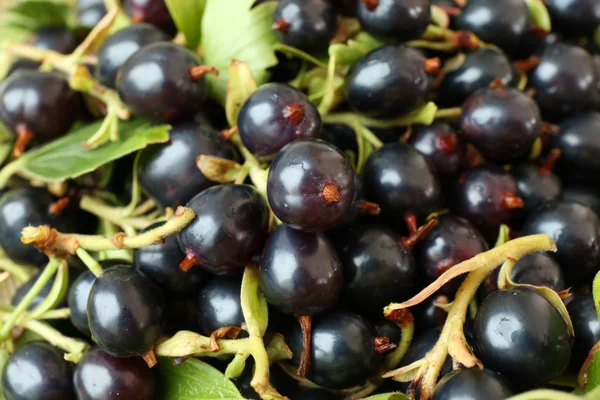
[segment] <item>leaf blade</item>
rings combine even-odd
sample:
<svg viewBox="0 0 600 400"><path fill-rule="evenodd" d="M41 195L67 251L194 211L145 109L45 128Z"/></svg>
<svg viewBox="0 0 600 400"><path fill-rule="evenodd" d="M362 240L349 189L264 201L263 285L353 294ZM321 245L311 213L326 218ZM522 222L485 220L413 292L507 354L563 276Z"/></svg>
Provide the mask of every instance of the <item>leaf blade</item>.
<svg viewBox="0 0 600 400"><path fill-rule="evenodd" d="M201 37L202 16L203 16L207 0L166 0L165 2L170 13L179 31L183 33L188 47L194 49L199 45Z"/></svg>

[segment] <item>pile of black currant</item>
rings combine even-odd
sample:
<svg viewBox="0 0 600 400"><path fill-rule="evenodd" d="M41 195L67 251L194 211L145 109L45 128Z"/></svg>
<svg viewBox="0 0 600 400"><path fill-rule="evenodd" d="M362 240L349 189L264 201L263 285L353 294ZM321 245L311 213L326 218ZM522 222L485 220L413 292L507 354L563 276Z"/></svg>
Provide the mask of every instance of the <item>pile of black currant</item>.
<svg viewBox="0 0 600 400"><path fill-rule="evenodd" d="M380 400L547 400L600 399L600 0L77 0L12 0L0 5L0 398L10 400L363 399Z"/></svg>

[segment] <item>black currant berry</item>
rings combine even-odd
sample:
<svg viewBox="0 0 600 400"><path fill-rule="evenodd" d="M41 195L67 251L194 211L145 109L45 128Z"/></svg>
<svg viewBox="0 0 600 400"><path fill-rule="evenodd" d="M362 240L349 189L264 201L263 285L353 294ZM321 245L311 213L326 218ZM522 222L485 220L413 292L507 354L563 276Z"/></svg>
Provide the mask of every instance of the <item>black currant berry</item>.
<svg viewBox="0 0 600 400"><path fill-rule="evenodd" d="M335 34L337 25L335 11L328 1L324 0L280 0L273 17L273 27L280 41L287 45L294 47L309 53L319 53L327 50L329 43Z"/></svg>
<svg viewBox="0 0 600 400"><path fill-rule="evenodd" d="M188 119L192 117L201 110L207 95L207 86L204 74L215 71L212 67L202 66L197 56L192 52L173 43L153 43L140 49L126 61L119 71L117 78L117 86L120 98L132 111L136 116L158 122L169 122Z"/></svg>
<svg viewBox="0 0 600 400"><path fill-rule="evenodd" d="M465 99L479 89L486 88L493 82L498 79L504 86L509 86L513 84L515 80L515 73L508 57L502 52L497 50L485 48L481 48L466 55L463 63L455 70L451 71L445 75L438 89L437 103L447 106L461 106Z"/></svg>
<svg viewBox="0 0 600 400"><path fill-rule="evenodd" d="M33 266L41 266L47 261L47 257L33 246L22 243L21 238L22 229L29 226L49 225L62 232L78 232L80 217L73 208L69 207L58 214L53 214L51 206L56 200L45 189L29 187L22 187L5 192L0 199L0 245L8 257L18 263L29 264Z"/></svg>
<svg viewBox="0 0 600 400"><path fill-rule="evenodd" d="M233 276L217 276L210 280L207 285L200 290L197 299L197 318L200 325L202 334L209 336L216 330L220 328L232 326L242 327L245 322L241 304L241 295L242 275L235 275Z"/></svg>
<svg viewBox="0 0 600 400"><path fill-rule="evenodd" d="M519 90L510 88L485 88L479 90L467 98L464 104L460 120L460 128L465 138L472 143L482 152L485 157L498 161L509 162L527 155L530 151L533 144L541 134L541 118L540 111L535 101Z"/></svg>
<svg viewBox="0 0 600 400"><path fill-rule="evenodd" d="M16 350L4 365L2 376L2 384L4 395L8 400L53 400L57 399L74 400L75 396L73 389L71 365L63 358L63 352L46 342L37 341L26 344Z"/></svg>
<svg viewBox="0 0 600 400"><path fill-rule="evenodd" d="M382 309L392 302L401 302L411 297L417 287L416 277L417 267L409 248L404 245L401 237L390 229L383 226L372 225L374 226L364 226L352 234L343 247L340 253L344 269L344 298L346 303L351 304L352 308L364 314L370 314L381 315Z"/></svg>
<svg viewBox="0 0 600 400"><path fill-rule="evenodd" d="M282 221L297 229L309 231L318 231L329 230L340 224L349 212L355 194L354 177L354 171L351 164L343 153L333 145L323 141L303 139L295 141L284 147L276 156L269 170L267 185L267 192L269 203L275 215Z"/></svg>
<svg viewBox="0 0 600 400"><path fill-rule="evenodd" d="M158 285L165 294L171 298L186 298L195 293L208 278L206 274L203 270L198 268L185 272L180 269L179 264L185 257L179 246L176 235L172 235L165 238L163 243L148 246L135 250L134 254L133 265L139 272L151 279ZM156 228L164 224L162 223L156 223L145 229L148 230Z"/></svg>
<svg viewBox="0 0 600 400"><path fill-rule="evenodd" d="M429 213L439 204L441 196L441 188L437 173L432 163L424 156L412 147L403 143L386 144L373 153L366 162L364 169L364 179L367 197L381 206L382 214L389 222L399 223L407 214L414 214L418 217L424 217Z"/></svg>
<svg viewBox="0 0 600 400"><path fill-rule="evenodd" d="M588 184L583 185L568 185L563 188L562 193L562 199L566 202L572 202L579 203L590 208L598 215L600 215L600 191Z"/></svg>
<svg viewBox="0 0 600 400"><path fill-rule="evenodd" d="M600 182L600 140L596 134L600 129L600 113L596 112L592 112L566 119L561 122L559 134L555 139L555 144L561 152L561 156L558 161L558 165L565 175L574 180Z"/></svg>
<svg viewBox="0 0 600 400"><path fill-rule="evenodd" d="M600 3L594 0L545 0L545 5L552 19L552 29L560 32L566 36L574 37L583 36L591 36L600 24Z"/></svg>
<svg viewBox="0 0 600 400"><path fill-rule="evenodd" d="M155 379L152 372L140 357L115 357L106 352L100 347L94 347L87 352L77 365L73 379L75 391L79 400L115 400L119 399L138 400L150 400L155 398Z"/></svg>
<svg viewBox="0 0 600 400"><path fill-rule="evenodd" d="M349 151L356 153L358 152L358 145L356 141L356 134L354 130L347 125L343 124L328 124L323 126L323 139L339 148L344 152Z"/></svg>
<svg viewBox="0 0 600 400"><path fill-rule="evenodd" d="M460 176L457 191L456 208L459 215L465 217L472 223L488 238L496 237L498 228L502 224L509 223L514 214L516 209L523 207L523 201L518 195L517 183L511 175L499 167L491 165L482 165L466 171Z"/></svg>
<svg viewBox="0 0 600 400"><path fill-rule="evenodd" d="M70 321L79 331L87 336L91 336L88 320L87 307L89 296L92 287L97 277L89 270L82 273L73 283L69 291L68 298L68 304L70 311Z"/></svg>
<svg viewBox="0 0 600 400"><path fill-rule="evenodd" d="M597 314L595 302L592 294L589 294L581 296L577 296L566 306L572 321L575 334L573 345L573 351L571 359L571 366L578 371L586 359L593 346L600 341L600 321Z"/></svg>
<svg viewBox="0 0 600 400"><path fill-rule="evenodd" d="M410 47L398 45L386 45L369 53L354 64L346 77L347 100L350 107L359 112L377 118L386 118L398 116L406 113L423 104L433 87L430 74L438 69L417 50Z"/></svg>
<svg viewBox="0 0 600 400"><path fill-rule="evenodd" d="M600 261L600 224L598 216L588 207L578 203L558 202L553 202L544 205L532 213L525 222L522 231L524 235L543 233L555 241L558 249L553 255L562 267L564 275L569 283L584 284L597 272Z"/></svg>
<svg viewBox="0 0 600 400"><path fill-rule="evenodd" d="M139 161L139 180L145 192L155 199L162 207L173 207L184 205L196 195L205 189L217 184L204 176L197 166L196 160L199 155L209 155L238 161L238 156L233 146L224 140L216 130L206 124L200 125L193 123L183 123L173 127L169 134L169 143L151 146L144 150Z"/></svg>
<svg viewBox="0 0 600 400"><path fill-rule="evenodd" d="M472 32L485 42L492 43L497 45L504 50L509 53L516 50L523 36L529 27L529 14L527 6L522 0L506 0L502 1L492 0L469 0L465 7L461 9L460 14L454 20L457 28Z"/></svg>
<svg viewBox="0 0 600 400"><path fill-rule="evenodd" d="M5 125L17 139L12 154L17 157L23 153L29 143L34 140L38 143L43 143L64 135L76 120L81 100L80 94L71 89L67 80L57 73L23 70L13 74L2 84L0 92L0 117Z"/></svg>
<svg viewBox="0 0 600 400"><path fill-rule="evenodd" d="M363 29L372 35L388 39L393 39L403 42L419 39L426 29L431 20L430 4L430 0L357 0L357 5L356 9L357 17Z"/></svg>
<svg viewBox="0 0 600 400"><path fill-rule="evenodd" d="M442 216L436 226L426 235L418 246L417 261L426 275L428 282L433 282L443 273L454 266L487 250L488 246L483 236L470 222L463 218L452 216ZM454 295L463 279L457 278L442 287L442 294Z"/></svg>
<svg viewBox="0 0 600 400"><path fill-rule="evenodd" d="M331 312L314 320L312 331L311 367L307 377L313 382L321 386L331 389L341 389L360 386L377 371L380 361L380 355L376 352L374 344L375 332L370 323L365 319L357 314L349 312ZM298 364L302 346L302 334L300 327L296 327L290 335L288 343L294 355L292 362Z"/></svg>
<svg viewBox="0 0 600 400"><path fill-rule="evenodd" d="M203 269L212 273L222 273L242 270L251 260L254 255L260 252L268 236L268 226L269 214L266 202L253 186L245 185L225 184L206 189L191 199L187 206L196 213L196 217L191 223L178 233L178 239L180 247L186 257L180 264L180 268L186 271L194 265L198 265Z"/></svg>
<svg viewBox="0 0 600 400"><path fill-rule="evenodd" d="M513 395L510 385L502 375L487 368L483 370L476 367L453 372L444 376L437 385L433 398L433 400L457 400L472 399L503 400L508 398Z"/></svg>
<svg viewBox="0 0 600 400"><path fill-rule="evenodd" d="M298 139L304 139L319 138L321 129L321 118L315 105L309 101L307 97L298 90L286 84L280 83L270 83L262 86L251 95L243 105L238 116L238 130L243 144L254 154L260 157L270 156L275 154L288 143Z"/></svg>
<svg viewBox="0 0 600 400"><path fill-rule="evenodd" d="M129 26L111 35L102 45L98 51L98 62L94 71L96 79L105 86L112 88L116 88L116 81L119 70L132 55L141 48L153 43L170 41L168 36L150 24L142 23Z"/></svg>
<svg viewBox="0 0 600 400"><path fill-rule="evenodd" d="M89 30L93 29L104 16L107 11L105 5L104 0L78 0L77 3L76 9L78 20L78 25L84 28Z"/></svg>
<svg viewBox="0 0 600 400"><path fill-rule="evenodd" d="M516 179L519 197L523 200L524 204L523 209L523 215L527 215L534 210L545 203L558 199L561 195L562 189L562 185L560 179L552 173L552 169L555 162L560 156L560 151L552 150L549 155L546 162L540 166L528 163L521 164L510 170L515 179Z"/></svg>
<svg viewBox="0 0 600 400"><path fill-rule="evenodd" d="M474 347L477 355L486 367L499 372L507 378L516 388L527 389L542 385L561 375L569 363L573 338L569 332L565 321L557 309L546 299L532 288L516 288L508 290L496 291L489 295L480 306L475 319L475 328Z"/></svg>
<svg viewBox="0 0 600 400"><path fill-rule="evenodd" d="M413 131L409 139L408 143L430 160L439 174L445 176L451 176L456 174L464 168L466 155L466 144L464 138L458 135L453 127L446 123L437 121L430 125L417 125L413 127Z"/></svg>
<svg viewBox="0 0 600 400"><path fill-rule="evenodd" d="M557 120L583 110L587 107L593 95L595 88L595 71L592 59L588 52L579 47L559 42L545 46L544 50L540 55L540 64L530 73L529 85L534 91L534 98L540 108L545 119Z"/></svg>
<svg viewBox="0 0 600 400"><path fill-rule="evenodd" d="M141 22L145 22L153 25L167 32L173 32L175 28L173 20L164 0L124 0L123 7L126 13L130 16L133 23L136 24Z"/></svg>
<svg viewBox="0 0 600 400"><path fill-rule="evenodd" d="M161 332L161 327L165 303L164 295L156 284L131 267L124 265L107 268L101 277L96 279L90 292L88 303L88 309L89 327L92 335L98 344L106 351L112 355L119 357L141 356L151 351Z"/></svg>
<svg viewBox="0 0 600 400"><path fill-rule="evenodd" d="M71 30L65 28L53 27L44 27L35 31L34 35L30 40L31 45L41 49L48 49L64 54L69 54L73 52L77 46L77 39Z"/></svg>

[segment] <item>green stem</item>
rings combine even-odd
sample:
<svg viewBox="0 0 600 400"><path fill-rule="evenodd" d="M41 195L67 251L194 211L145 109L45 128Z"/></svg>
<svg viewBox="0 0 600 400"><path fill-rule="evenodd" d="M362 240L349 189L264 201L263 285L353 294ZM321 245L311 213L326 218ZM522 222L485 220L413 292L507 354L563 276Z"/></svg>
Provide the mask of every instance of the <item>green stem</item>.
<svg viewBox="0 0 600 400"><path fill-rule="evenodd" d="M21 284L22 284L29 280L32 276L30 268L25 266L14 263L13 261L7 258L0 258L0 269L9 272L14 279Z"/></svg>
<svg viewBox="0 0 600 400"><path fill-rule="evenodd" d="M100 218L105 219L118 226L122 227L127 225L135 228L141 230L155 222L145 217L128 217L127 215L131 213L127 207L113 207L99 200L89 196L83 196L80 202L80 208L93 214Z"/></svg>
<svg viewBox="0 0 600 400"><path fill-rule="evenodd" d="M434 102L429 102L421 107L403 116L391 119L383 120L370 118L354 113L342 113L326 115L322 117L324 124L345 124L351 126L355 117L363 126L378 128L390 128L404 126L409 126L414 124L429 125L434 121L437 109L437 107Z"/></svg>
<svg viewBox="0 0 600 400"><path fill-rule="evenodd" d="M275 50L288 54L292 55L304 60L312 63L322 68L327 69L327 64L304 52L296 48L286 45L282 43L277 43L273 46Z"/></svg>
<svg viewBox="0 0 600 400"><path fill-rule="evenodd" d="M437 119L454 119L459 118L462 112L462 107L453 107L455 108L439 109L435 112L434 118Z"/></svg>
<svg viewBox="0 0 600 400"><path fill-rule="evenodd" d="M39 321L32 320L26 322L23 327L36 333L53 345L66 351L69 354L65 354L65 359L69 361L77 363L81 358L85 352L90 346L82 340L66 337L58 331L47 324Z"/></svg>
<svg viewBox="0 0 600 400"><path fill-rule="evenodd" d="M433 50L448 52L456 51L457 49L456 43L449 41L436 41L418 40L414 40L406 43L408 46Z"/></svg>
<svg viewBox="0 0 600 400"><path fill-rule="evenodd" d="M138 166L139 162L142 152L138 152L135 157L133 165L132 176L131 201L122 211L123 215L128 217L133 214L140 200L141 196L141 189L139 184L138 173Z"/></svg>
<svg viewBox="0 0 600 400"><path fill-rule="evenodd" d="M71 313L69 308L60 308L62 309L57 309L48 311L38 317L39 321L40 320L66 319L69 318Z"/></svg>
<svg viewBox="0 0 600 400"><path fill-rule="evenodd" d="M53 68L62 72L68 75L72 75L77 67L77 63L73 57L59 53L55 51L46 49L41 49L32 45L21 43L13 43L6 46L6 51L10 54L16 57L34 61L44 64L50 64Z"/></svg>
<svg viewBox="0 0 600 400"><path fill-rule="evenodd" d="M600 272L598 272L595 277L593 281L592 289L594 301L599 320L600 318Z"/></svg>
<svg viewBox="0 0 600 400"><path fill-rule="evenodd" d="M401 330L401 340L397 348L393 352L386 356L385 361L385 365L387 370L395 369L405 355L409 347L412 342L414 331L414 321L409 321L404 326L400 326Z"/></svg>
<svg viewBox="0 0 600 400"><path fill-rule="evenodd" d="M76 251L77 255L92 273L97 277L101 277L103 274L103 270L99 263L85 250L80 247Z"/></svg>
<svg viewBox="0 0 600 400"><path fill-rule="evenodd" d="M21 170L25 166L28 158L26 153L19 158L5 165L0 171L0 188L6 187L11 177Z"/></svg>
<svg viewBox="0 0 600 400"><path fill-rule="evenodd" d="M35 298L40 292L48 281L56 272L62 260L58 258L51 258L49 262L29 291L9 316L0 329L0 342L7 339L11 330L18 319L27 309L31 304Z"/></svg>

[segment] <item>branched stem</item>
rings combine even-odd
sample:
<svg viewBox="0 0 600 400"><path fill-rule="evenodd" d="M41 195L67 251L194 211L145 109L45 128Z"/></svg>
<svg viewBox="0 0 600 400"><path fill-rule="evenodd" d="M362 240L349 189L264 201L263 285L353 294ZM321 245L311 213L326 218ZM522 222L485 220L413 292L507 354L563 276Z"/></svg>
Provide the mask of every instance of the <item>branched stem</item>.
<svg viewBox="0 0 600 400"><path fill-rule="evenodd" d="M17 280L20 284L24 283L31 278L32 274L30 268L19 264L14 263L13 261L7 258L0 258L0 270L3 270L9 272L13 278Z"/></svg>
<svg viewBox="0 0 600 400"><path fill-rule="evenodd" d="M363 126L378 128L390 128L404 126L409 126L414 124L429 125L434 121L437 107L432 101L423 106L403 116L385 120L369 118L355 113L340 113L327 115L323 117L323 122L329 124L344 124L352 127L352 123L356 117Z"/></svg>
<svg viewBox="0 0 600 400"><path fill-rule="evenodd" d="M23 324L23 328L30 330L36 333L53 345L66 351L65 359L72 362L77 363L90 346L85 342L81 340L68 337L65 336L48 324L34 320L30 320Z"/></svg>

